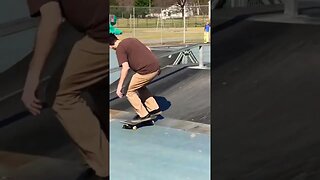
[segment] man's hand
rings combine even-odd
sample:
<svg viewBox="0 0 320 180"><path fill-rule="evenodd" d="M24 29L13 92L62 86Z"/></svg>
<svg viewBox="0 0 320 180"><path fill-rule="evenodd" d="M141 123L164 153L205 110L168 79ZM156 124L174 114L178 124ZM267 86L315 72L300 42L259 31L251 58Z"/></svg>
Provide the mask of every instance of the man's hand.
<svg viewBox="0 0 320 180"><path fill-rule="evenodd" d="M127 75L130 68L128 62L124 62L123 64L122 62L122 67L119 80L116 93L117 93L118 97L122 98L123 96L122 90L124 81Z"/></svg>
<svg viewBox="0 0 320 180"><path fill-rule="evenodd" d="M27 82L24 89L23 94L21 99L24 104L30 113L31 113L35 116L40 114L40 109L41 111L42 107L40 100L36 97L35 93L38 85L38 82L32 81L34 82Z"/></svg>
<svg viewBox="0 0 320 180"><path fill-rule="evenodd" d="M116 93L120 99L121 98L123 97L122 88L119 88L118 86Z"/></svg>

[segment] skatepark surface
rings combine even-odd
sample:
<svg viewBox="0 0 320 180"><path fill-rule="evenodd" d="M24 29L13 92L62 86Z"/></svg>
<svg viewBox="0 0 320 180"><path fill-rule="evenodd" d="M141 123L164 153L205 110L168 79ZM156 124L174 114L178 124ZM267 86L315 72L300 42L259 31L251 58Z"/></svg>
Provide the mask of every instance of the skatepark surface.
<svg viewBox="0 0 320 180"><path fill-rule="evenodd" d="M152 127L146 127L135 130L120 130L122 125L120 122L111 122L110 125L111 130L110 153L111 157L110 162L111 167L110 172L111 179L146 180L152 179L159 180L167 179L178 180L194 180L192 179L206 180L210 180L210 140L208 135L204 134L197 134L156 125Z"/></svg>
<svg viewBox="0 0 320 180"><path fill-rule="evenodd" d="M0 178L6 177L10 177L14 180L30 180L44 180L42 179L54 180L59 179L82 180L81 174L87 167L80 154L63 128L50 109L44 109L39 117L34 117L29 114L24 107L20 99L28 64L32 56L32 52L27 54L24 58L11 67L0 74L0 80L3 88L0 89L0 129ZM83 36L78 33L68 26L64 26L61 30L62 34L59 39L50 57L43 75L45 81L41 85L41 89L48 92L50 97L44 97L42 93L40 98L51 102L60 76L63 69L62 68L74 42ZM152 129L159 130L166 130L171 134L176 134L183 139L196 135L190 143L199 143L204 146L196 151L190 146L189 150L186 149L186 154L195 153L199 156L199 163L201 168L207 166L208 159L209 151L209 138L208 134L209 130L209 125L198 124L182 123L181 119L177 120L168 120L170 127L175 129L167 130L164 126L160 127L156 126ZM6 78L16 76L15 81L7 81ZM171 147L169 149L173 150L175 145L175 141L171 141ZM180 146L187 146L188 142L181 142ZM190 69L186 75L191 76L190 72L197 71ZM125 146L124 136L120 136L121 140ZM207 77L209 72L198 76ZM159 97L159 99L166 103L165 98ZM199 177L206 177L208 174L199 175ZM202 168L194 171L200 173ZM112 126L116 126L116 122L112 122ZM145 138L151 134L145 133ZM123 132L120 127L119 132L114 133L119 133ZM159 84L165 85L159 80ZM185 67L181 72L187 70ZM164 144L163 149L168 145ZM166 108L169 104L164 104ZM198 114L199 117L204 115ZM177 157L177 160L182 160Z"/></svg>
<svg viewBox="0 0 320 180"><path fill-rule="evenodd" d="M186 65L181 65L173 67L169 67L162 69L161 74L151 84L147 86L154 95L160 107L164 111L162 116L178 119L185 120L210 124L210 70L191 69ZM115 92L110 95L111 100L110 103L110 108L116 110L121 110L125 111L134 112L131 106L125 98L119 99L113 99L116 98Z"/></svg>
<svg viewBox="0 0 320 180"><path fill-rule="evenodd" d="M315 180L320 179L320 140L319 121L320 113L319 109L320 101L320 58L320 26L306 24L259 22L244 20L240 20L222 28L214 33L213 70L213 82L214 88L212 92L214 121L213 134L214 141L212 154L213 162L213 179L226 180L232 179L243 180L289 180Z"/></svg>
<svg viewBox="0 0 320 180"><path fill-rule="evenodd" d="M160 180L166 179L179 180L195 179L204 180L210 180L210 126L200 123L185 123L180 120L176 120L168 118L163 120L156 121L154 126L143 126L136 130L122 129L122 125L119 121L131 118L135 114L126 112L121 112L117 111L111 118L110 127L110 179L117 179L140 180L147 180L151 179Z"/></svg>
<svg viewBox="0 0 320 180"><path fill-rule="evenodd" d="M131 106L128 102L126 98L117 98L115 93L117 81L114 81L110 86L110 156L110 175L111 179L146 180L152 179L159 180L165 179L180 180L195 179L202 180L206 180L210 179L210 124L211 120L210 113L210 69L190 69L198 64L184 64L172 66L162 63L161 74L157 77L147 86L155 98L163 112L159 117L154 126L144 126L135 130L122 129L122 124L120 121L132 119L135 115ZM209 59L205 60L206 66L210 68ZM210 57L208 49L205 57ZM170 61L168 58L159 61Z"/></svg>

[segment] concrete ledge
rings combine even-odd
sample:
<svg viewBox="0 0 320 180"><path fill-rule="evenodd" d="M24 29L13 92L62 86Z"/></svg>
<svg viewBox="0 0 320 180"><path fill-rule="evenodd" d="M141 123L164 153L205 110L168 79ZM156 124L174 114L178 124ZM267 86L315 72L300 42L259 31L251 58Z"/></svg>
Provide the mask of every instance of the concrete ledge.
<svg viewBox="0 0 320 180"><path fill-rule="evenodd" d="M282 14L273 14L269 15L266 15L254 16L250 18L249 19L249 20L265 22L271 22L282 23L301 24L306 24L319 25L320 23L320 18L307 16L305 15L290 16Z"/></svg>

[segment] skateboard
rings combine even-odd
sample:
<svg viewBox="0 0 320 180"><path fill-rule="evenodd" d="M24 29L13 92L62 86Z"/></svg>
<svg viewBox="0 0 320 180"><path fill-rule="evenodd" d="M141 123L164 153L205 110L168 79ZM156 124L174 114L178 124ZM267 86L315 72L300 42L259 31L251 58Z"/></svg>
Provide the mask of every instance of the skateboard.
<svg viewBox="0 0 320 180"><path fill-rule="evenodd" d="M135 130L144 125L149 124L154 125L155 121L157 117L158 116L151 116L151 119L138 121L134 122L130 121L132 120L119 121L123 124L122 128L125 129L131 129Z"/></svg>

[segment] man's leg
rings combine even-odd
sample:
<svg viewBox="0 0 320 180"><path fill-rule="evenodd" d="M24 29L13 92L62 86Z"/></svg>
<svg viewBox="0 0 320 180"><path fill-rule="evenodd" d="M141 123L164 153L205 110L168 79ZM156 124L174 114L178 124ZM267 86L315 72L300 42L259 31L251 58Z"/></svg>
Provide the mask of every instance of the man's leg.
<svg viewBox="0 0 320 180"><path fill-rule="evenodd" d="M108 164L109 146L105 133L103 131L98 119L87 104L85 100L81 97L81 93L87 88L108 77L108 63L107 59L108 55L108 49L107 44L99 43L87 37L86 37L75 44L68 59L60 84L53 107L57 114L58 118L66 130L78 147L87 162L95 171L98 176L109 176L109 168Z"/></svg>
<svg viewBox="0 0 320 180"><path fill-rule="evenodd" d="M158 75L158 72L159 71L144 75L137 74L139 73L134 74L130 82L126 96L127 96L128 100L133 107L136 112L140 117L144 117L148 115L149 113L143 104L137 93L138 90L144 87L150 82Z"/></svg>
<svg viewBox="0 0 320 180"><path fill-rule="evenodd" d="M205 43L208 43L210 41L209 38L209 32L205 32L205 39L206 37Z"/></svg>
<svg viewBox="0 0 320 180"><path fill-rule="evenodd" d="M149 112L153 112L151 111L158 110L159 108L159 106L151 93L147 88L148 87L143 87L139 89L138 90L139 96L142 102L143 102L146 107L148 111Z"/></svg>

